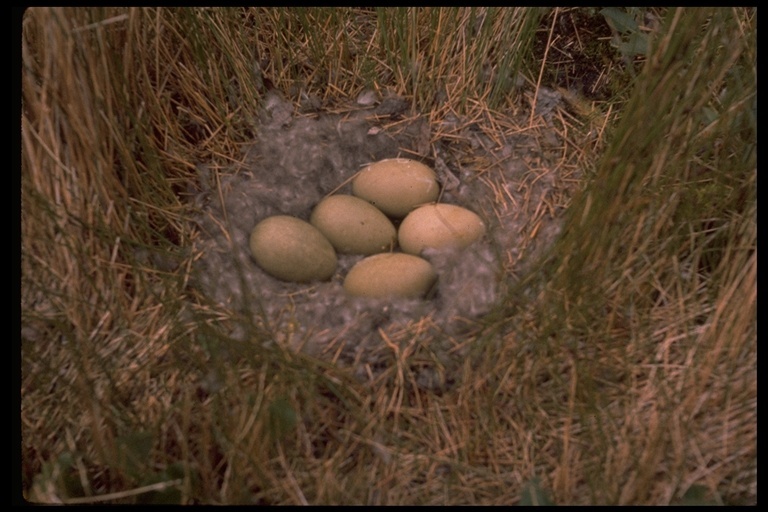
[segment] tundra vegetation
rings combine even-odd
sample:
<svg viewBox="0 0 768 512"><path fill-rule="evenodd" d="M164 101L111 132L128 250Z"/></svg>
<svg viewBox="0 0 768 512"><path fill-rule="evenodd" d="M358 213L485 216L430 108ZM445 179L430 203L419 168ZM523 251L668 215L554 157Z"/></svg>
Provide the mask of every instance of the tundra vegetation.
<svg viewBox="0 0 768 512"><path fill-rule="evenodd" d="M756 9L424 8L30 8L21 17L21 262L19 498L44 503L309 504L747 504L756 503ZM431 143L449 138L471 158L470 132L500 143L513 137L550 138L548 165L531 166L525 182L562 184L562 193L517 204L497 185L488 212L519 208L531 214L514 229L522 251L547 219L557 217L560 231L501 293L493 311L471 320L461 336L445 333L418 318L398 331L381 331L380 365L365 379L331 360L268 341L279 336L258 324L234 341L222 328L238 314L192 287L199 191L215 195L260 129L267 102L277 93L294 107L290 117L342 111L345 105L366 105L387 97L407 99L401 119L420 113L428 119L427 155L435 156ZM441 344L462 357L445 364L430 348ZM419 368L430 364L442 385L425 385ZM490 171L477 178L498 184Z"/></svg>

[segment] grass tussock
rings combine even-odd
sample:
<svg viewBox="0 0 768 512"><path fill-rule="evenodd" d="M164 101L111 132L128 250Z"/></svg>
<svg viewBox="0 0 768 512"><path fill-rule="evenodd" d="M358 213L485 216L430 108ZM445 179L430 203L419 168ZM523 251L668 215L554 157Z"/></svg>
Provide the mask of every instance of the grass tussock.
<svg viewBox="0 0 768 512"><path fill-rule="evenodd" d="M457 111L491 136L501 130L541 130L545 121L532 114L529 126L499 126L496 111L530 109L532 98L519 84L536 84L554 59L527 61L537 30L547 31L552 49L563 43L555 35L558 9L90 9L37 8L26 11L22 33L22 484L25 499L45 503L508 504L548 494L559 504L669 504L703 494L703 501L735 504L756 501L756 17L753 9L683 9L666 11L628 98L556 111L566 142L562 159L588 170L566 215L564 234L496 313L462 339L444 335L425 318L381 337L384 369L364 383L325 360L281 349L233 342L219 334L234 313L210 305L187 285L194 260L193 198L200 189L216 189L217 175L242 157L241 148L255 135L265 94L277 89L297 106L328 109L367 90L403 95L435 121ZM458 368L446 368L430 347L435 342L468 354ZM211 183L201 183L196 164L212 165ZM424 386L422 367L435 368L436 386Z"/></svg>
<svg viewBox="0 0 768 512"><path fill-rule="evenodd" d="M530 326L540 333L540 352L565 354L573 392L567 402L575 415L569 428L580 430L579 437L592 451L588 460L581 460L585 474L603 468L589 485L595 502L635 503L650 495L654 502L666 502L687 491L698 476L714 489L716 481L729 481L728 488L745 497L754 489L749 476L755 471L756 341L756 131L755 46L724 43L726 36L754 42L751 21L739 11L682 10L671 13L613 133L590 184L572 206L564 232L543 275L545 283ZM558 494L572 492L581 474L568 471L553 480ZM562 461L586 455L582 450L570 446Z"/></svg>

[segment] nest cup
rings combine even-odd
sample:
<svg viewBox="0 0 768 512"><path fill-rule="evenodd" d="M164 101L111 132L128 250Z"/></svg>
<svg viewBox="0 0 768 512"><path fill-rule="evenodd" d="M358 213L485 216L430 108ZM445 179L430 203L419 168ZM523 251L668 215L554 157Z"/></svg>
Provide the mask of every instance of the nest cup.
<svg viewBox="0 0 768 512"><path fill-rule="evenodd" d="M506 282L499 255L506 250L498 244L510 242L509 233L499 234L498 223L492 223L489 188L480 180L471 179L473 169L451 175L452 186L443 188L440 203L454 204L475 212L485 223L489 232L466 248L427 249L421 255L432 264L438 280L427 298L373 298L352 296L343 289L343 279L363 255L337 252L338 263L331 279L309 283L293 283L274 278L257 265L249 251L249 234L256 224L270 216L287 215L309 222L313 209L330 194L353 194L351 181L357 172L374 162L402 157L431 164L427 155L418 156L419 134L424 132L424 118L398 122L395 129L382 129L378 119L359 111L341 115L265 120L258 137L244 154L245 165L222 178L220 191L210 191L201 199L205 205L198 221L201 231L202 256L197 263L195 284L213 301L237 312L248 321L231 326L230 336L243 342L253 339L253 326L269 333L265 343L277 343L315 355L333 353L335 361L366 361L365 353L375 354L382 345L381 332L404 332L414 325L451 336L478 325L484 315L492 310ZM402 219L392 218L397 227Z"/></svg>

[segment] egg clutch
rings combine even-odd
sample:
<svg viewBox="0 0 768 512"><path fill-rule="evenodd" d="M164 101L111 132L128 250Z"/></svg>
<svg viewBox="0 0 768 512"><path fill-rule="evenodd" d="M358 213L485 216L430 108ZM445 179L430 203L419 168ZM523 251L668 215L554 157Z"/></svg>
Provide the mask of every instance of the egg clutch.
<svg viewBox="0 0 768 512"><path fill-rule="evenodd" d="M292 216L280 215L269 217L259 222L251 232L249 243L252 257L264 271L278 279L299 283L328 280L334 275L337 265L337 253L365 255L347 273L342 286L349 295L368 297L401 297L414 298L424 296L437 280L437 275L431 263L423 257L425 249L463 249L479 239L485 233L485 225L477 214L460 206L436 203L440 190L435 172L424 164L406 158L393 158L373 163L358 173L352 181L352 195L339 194L328 196L315 206L308 222ZM392 221L399 222L399 230Z"/></svg>

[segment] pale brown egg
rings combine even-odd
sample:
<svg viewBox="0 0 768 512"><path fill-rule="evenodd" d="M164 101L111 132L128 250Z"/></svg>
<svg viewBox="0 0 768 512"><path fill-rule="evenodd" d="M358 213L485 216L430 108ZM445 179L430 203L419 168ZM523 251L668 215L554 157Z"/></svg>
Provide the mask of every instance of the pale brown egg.
<svg viewBox="0 0 768 512"><path fill-rule="evenodd" d="M402 222L399 228L398 235L399 245L404 252L416 255L420 255L425 248L432 248L436 249L451 248L461 249L468 246L480 238L485 233L485 226L481 218L473 212L462 207L450 204L433 204L419 207L410 213Z"/></svg>
<svg viewBox="0 0 768 512"><path fill-rule="evenodd" d="M439 193L439 185L437 181L435 172L427 166L414 160L402 158L394 158L379 161L370 165L361 171L352 182L352 193L356 196L368 201L387 215L394 218L402 218L417 206L435 201Z"/></svg>
<svg viewBox="0 0 768 512"><path fill-rule="evenodd" d="M395 246L397 238L396 230L391 221L379 210L370 203L355 196L339 194L327 197L315 207L310 217L310 223L318 229L331 243L336 250L340 253L369 255L390 250Z"/></svg>
<svg viewBox="0 0 768 512"><path fill-rule="evenodd" d="M264 219L255 226L251 233L249 243L252 255L259 266L269 274L281 280L295 282L306 282L327 280L335 273L337 258L333 247L320 231L307 222L292 216L279 215Z"/></svg>
<svg viewBox="0 0 768 512"><path fill-rule="evenodd" d="M344 288L350 295L366 297L392 297L415 298L424 296L436 282L437 275L429 262L419 257L401 253L384 253L367 257L355 264L348 273L343 284Z"/></svg>

